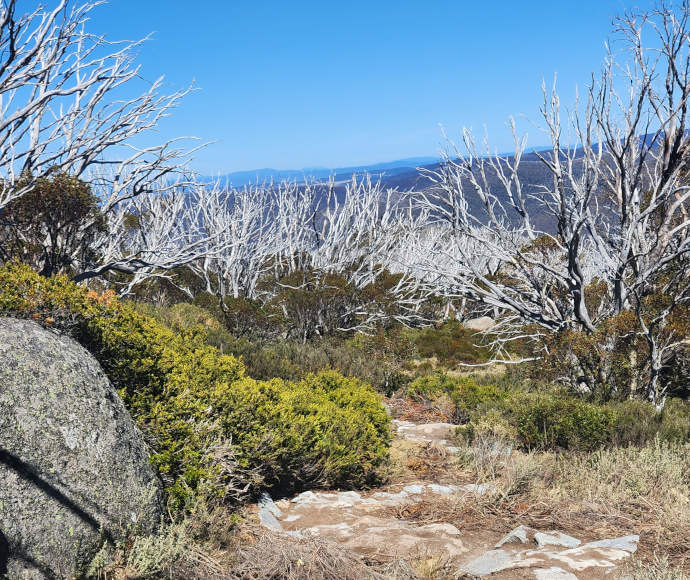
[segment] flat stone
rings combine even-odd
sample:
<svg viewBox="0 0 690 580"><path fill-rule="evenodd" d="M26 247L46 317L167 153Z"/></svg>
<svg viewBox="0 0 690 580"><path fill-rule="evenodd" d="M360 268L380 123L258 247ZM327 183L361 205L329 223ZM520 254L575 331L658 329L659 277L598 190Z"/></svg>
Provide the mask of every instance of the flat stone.
<svg viewBox="0 0 690 580"><path fill-rule="evenodd" d="M514 558L505 551L499 549L489 551L462 567L463 571L469 574L477 576L485 576L512 567L514 563Z"/></svg>
<svg viewBox="0 0 690 580"><path fill-rule="evenodd" d="M403 491L409 494L411 494L415 495L423 493L424 489L424 487L426 486L414 484L416 485L409 485L403 488Z"/></svg>
<svg viewBox="0 0 690 580"><path fill-rule="evenodd" d="M557 531L547 532L549 533L538 532L534 534L534 541L540 548L546 546L555 546L569 548L575 548L582 544L580 540Z"/></svg>
<svg viewBox="0 0 690 580"><path fill-rule="evenodd" d="M314 492L310 491L305 492L301 493L292 499L291 501L295 503L306 503L318 501L318 496Z"/></svg>
<svg viewBox="0 0 690 580"><path fill-rule="evenodd" d="M357 504L362 502L362 498L360 494L351 490L350 492L339 492L336 497L336 503L341 506L347 507L351 507Z"/></svg>
<svg viewBox="0 0 690 580"><path fill-rule="evenodd" d="M517 543L526 544L529 540L528 536L534 531L531 528L521 525L510 532L499 541L494 547L499 548L506 544L515 544Z"/></svg>
<svg viewBox="0 0 690 580"><path fill-rule="evenodd" d="M462 534L456 527L451 524L445 523L439 523L437 524L428 524L417 529L421 532L429 532L433 534L444 534L454 536L458 536Z"/></svg>
<svg viewBox="0 0 690 580"><path fill-rule="evenodd" d="M434 493L441 495L449 495L458 490L459 489L457 486L451 485L448 486L436 484L427 484L428 489Z"/></svg>
<svg viewBox="0 0 690 580"><path fill-rule="evenodd" d="M490 317L486 316L470 319L463 322L464 327L470 330L481 331L485 331L493 327L495 324L494 320Z"/></svg>
<svg viewBox="0 0 690 580"><path fill-rule="evenodd" d="M637 545L639 541L639 535L630 535L613 539L608 539L592 542L585 544L581 547L582 549L595 548L610 548L625 551L631 553L635 553L637 549Z"/></svg>
<svg viewBox="0 0 690 580"><path fill-rule="evenodd" d="M275 504L270 496L266 493L263 493L258 503L258 515L261 526L278 531L282 531L282 526L277 517L282 516L282 512Z"/></svg>
<svg viewBox="0 0 690 580"><path fill-rule="evenodd" d="M538 569L534 570L536 580L578 580L577 576L571 573L566 571L559 567L552 567L550 568Z"/></svg>
<svg viewBox="0 0 690 580"><path fill-rule="evenodd" d="M459 425L455 424L439 422L435 423L416 424L408 421L394 420L393 422L399 435L404 439L417 442L433 442L443 446L447 446L452 435Z"/></svg>
<svg viewBox="0 0 690 580"><path fill-rule="evenodd" d="M272 499L268 493L263 493L260 498L258 502L259 509L263 509L278 517L282 517L282 512Z"/></svg>

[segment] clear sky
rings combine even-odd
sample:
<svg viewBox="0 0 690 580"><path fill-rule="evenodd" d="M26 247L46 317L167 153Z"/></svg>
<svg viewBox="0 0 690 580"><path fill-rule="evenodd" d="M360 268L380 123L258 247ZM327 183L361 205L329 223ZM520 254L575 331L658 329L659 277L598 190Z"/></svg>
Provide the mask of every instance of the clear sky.
<svg viewBox="0 0 690 580"><path fill-rule="evenodd" d="M152 79L164 74L171 91L193 81L201 90L190 96L161 127L162 136L191 135L218 142L196 156L195 168L207 174L261 168L334 167L437 154L442 144L439 123L454 137L464 125L483 132L484 125L498 150L510 149L511 139L505 123L510 114L538 120L541 78L556 74L564 102L570 100L577 84L582 87L601 62L613 15L636 6L646 7L652 2L620 0L540 1L388 0L321 1L227 0L112 0L95 11L91 29L114 39L139 38L153 31L154 37L143 47L140 58L144 77ZM545 138L525 122L533 146L544 144Z"/></svg>

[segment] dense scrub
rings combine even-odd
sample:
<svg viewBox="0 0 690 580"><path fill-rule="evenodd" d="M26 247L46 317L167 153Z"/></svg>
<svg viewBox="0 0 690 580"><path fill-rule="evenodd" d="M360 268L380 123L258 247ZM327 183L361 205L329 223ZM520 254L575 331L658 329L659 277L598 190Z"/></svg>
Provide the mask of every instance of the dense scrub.
<svg viewBox="0 0 690 580"><path fill-rule="evenodd" d="M0 315L24 317L70 332L98 359L153 446L152 460L164 479L174 505L180 506L200 490L213 494L234 496L269 486L290 489L316 485L363 485L375 479L376 469L385 459L390 436L388 418L378 395L363 382L330 372L309 375L297 383L282 380L258 381L246 376L242 361L209 345L207 332L193 327L179 333L136 311L109 292L99 294L73 284L63 277L43 278L27 267L12 264L0 268Z"/></svg>
<svg viewBox="0 0 690 580"><path fill-rule="evenodd" d="M679 399L669 399L662 411L658 413L651 404L633 400L617 401L601 404L574 396L564 389L546 387L536 390L525 387L506 386L470 378L452 378L441 373L418 378L411 383L407 391L413 398L429 400L448 398L454 403L457 415L466 422L460 434L471 443L476 437L497 435L527 450L567 449L589 451L610 445L644 444L657 438L668 441L681 442L690 441L690 403Z"/></svg>

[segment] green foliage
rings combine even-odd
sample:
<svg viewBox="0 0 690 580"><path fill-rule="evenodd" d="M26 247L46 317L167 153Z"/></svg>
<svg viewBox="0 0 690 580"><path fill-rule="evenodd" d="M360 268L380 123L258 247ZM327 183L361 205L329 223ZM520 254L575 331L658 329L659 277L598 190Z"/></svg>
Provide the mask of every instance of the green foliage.
<svg viewBox="0 0 690 580"><path fill-rule="evenodd" d="M171 329L178 334L187 334L192 333L203 337L205 343L218 349L224 353L236 355L241 352L246 341L237 338L232 334L228 330L213 313L194 304L182 302L169 306L157 306L144 302L136 302L131 305L140 314L151 317Z"/></svg>
<svg viewBox="0 0 690 580"><path fill-rule="evenodd" d="M455 366L461 362L471 364L487 362L487 351L475 345L478 341L476 332L465 328L458 321L450 321L436 328L426 328L419 330L411 331L412 340L421 357L428 358L435 357L441 365L447 368Z"/></svg>
<svg viewBox="0 0 690 580"><path fill-rule="evenodd" d="M407 389L407 394L415 399L433 401L448 396L455 406L454 416L465 424L460 430L460 436L471 442L478 436L496 431L501 433L504 440L508 432L513 443L526 450L566 449L588 451L611 445L643 445L658 437L662 440L682 443L690 440L690 402L670 398L660 413L649 403L636 400L615 401L604 404L574 396L565 389L543 387L538 390L507 384L501 385L471 377L453 378L441 373L416 378Z"/></svg>
<svg viewBox="0 0 690 580"><path fill-rule="evenodd" d="M407 389L407 395L416 400L433 400L444 395L452 395L458 386L458 380L449 377L443 373L436 373L419 377L410 384Z"/></svg>
<svg viewBox="0 0 690 580"><path fill-rule="evenodd" d="M228 408L228 434L245 453L239 457L248 467L259 457L272 468L266 475L268 483L292 489L302 487L308 482L330 486L348 484L366 485L374 481L376 470L386 456L390 435L389 418L378 397L372 389L355 378L345 378L335 371L324 371L316 375L310 375L296 384L277 380L266 382L245 379L229 394L232 399ZM261 418L250 425L246 423L246 417L252 414L253 407L255 416Z"/></svg>
<svg viewBox="0 0 690 580"><path fill-rule="evenodd" d="M61 272L70 272L76 259L82 264L92 262L95 257L89 249L93 237L106 230L106 223L98 205L98 200L87 183L63 173L56 173L51 176L38 179L31 189L0 210L0 259L5 262L15 259L21 260L34 266L42 275L47 276ZM17 190L26 187L28 182L24 177L16 185Z"/></svg>
<svg viewBox="0 0 690 580"><path fill-rule="evenodd" d="M511 421L515 425L520 443L528 449L553 449L557 448L583 450L587 451L598 448L612 440L615 433L616 415L612 409L599 405L572 398L557 397L550 395L520 395L511 398L509 407L506 411Z"/></svg>
<svg viewBox="0 0 690 580"><path fill-rule="evenodd" d="M243 363L208 344L210 322L199 312L187 306L178 309L179 317L172 322L178 333L118 300L112 293L91 293L60 276L46 279L24 266L13 264L0 268L0 314L32 318L46 324L69 330L99 361L149 439L154 451L152 459L162 476L175 506L181 506L200 490L221 495L237 484L238 474L252 474L246 482L253 490L262 485L292 489L325 483L332 485L363 484L374 480L377 467L386 459L390 435L387 416L379 397L370 387L355 379L347 379L332 371L309 376L297 384L280 380L258 381L246 377Z"/></svg>
<svg viewBox="0 0 690 580"><path fill-rule="evenodd" d="M471 414L479 409L485 409L492 408L506 399L508 395L508 391L492 383L482 384L477 382L475 378L469 377L452 378L442 372L420 377L414 380L407 389L408 396L419 399L433 400L444 395L448 396L456 407L459 415L467 420Z"/></svg>
<svg viewBox="0 0 690 580"><path fill-rule="evenodd" d="M677 399L669 399L663 410L659 413L652 404L635 400L620 401L603 404L576 397L561 389L545 389L534 392L522 389L507 390L492 384L478 385L470 379L457 380L451 396L458 409L457 415L466 419L467 423L461 430L461 434L470 441L479 433L490 431L489 427L510 433L514 444L526 450L542 450L565 449L588 451L613 445L643 445L658 438L662 440L680 443L690 441L690 403Z"/></svg>

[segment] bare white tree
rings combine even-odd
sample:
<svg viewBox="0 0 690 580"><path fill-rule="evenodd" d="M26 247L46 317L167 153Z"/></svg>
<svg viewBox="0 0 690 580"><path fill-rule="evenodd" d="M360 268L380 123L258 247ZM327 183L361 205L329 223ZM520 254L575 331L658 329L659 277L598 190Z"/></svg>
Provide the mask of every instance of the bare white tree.
<svg viewBox="0 0 690 580"><path fill-rule="evenodd" d="M109 272L128 274L119 294L124 295L131 293L135 286L152 277L168 277L167 273L174 268L190 264L201 259L209 259L227 249L227 241L218 232L207 229L203 217L210 194L204 185L191 186L185 182L173 190L169 184L162 184L158 190L141 194L117 205L108 215L108 226L94 242L92 248L99 261L90 268L86 268L73 279L78 282L101 276Z"/></svg>
<svg viewBox="0 0 690 580"><path fill-rule="evenodd" d="M198 216L199 224L208 238L213 239L213 248L203 258L190 264L191 270L203 281L206 291L217 296L222 307L225 297L257 299L260 291L258 285L261 279L270 269L270 258L279 254L282 248L282 242L278 233L279 224L274 219L274 200L272 191L254 186L238 189L224 187L218 182L199 190L200 194L196 200L199 208Z"/></svg>
<svg viewBox="0 0 690 580"><path fill-rule="evenodd" d="M244 298L286 306L277 296L295 296L289 292L311 288L313 292L324 291L323 314L304 314L319 320L304 320L308 327L300 335L337 330L368 330L381 320L398 317L409 320L416 316L423 299L417 279L400 276L388 280L386 291L399 308L382 308L381 294L372 293L369 300L363 289L377 282L393 264L391 257L399 233L397 192L384 190L382 186L365 177L340 186L333 182L281 183L238 189L218 183L210 187L199 189L197 218L202 232L213 243L205 256L191 262L188 267L201 281L206 291L215 295L223 308L226 298ZM354 300L326 301L330 284L347 285Z"/></svg>
<svg viewBox="0 0 690 580"><path fill-rule="evenodd" d="M59 0L52 11L39 6L32 12L19 15L17 0L9 0L0 6L0 173L4 177L0 194L0 208L30 189L31 183L27 176L38 178L58 169L92 182L103 197L103 209L107 212L120 201L150 190L152 184L160 184L159 178L183 168L186 157L175 146L176 140L145 147L133 145L132 138L150 131L190 92L189 88L167 95L161 94L163 78L150 83L141 80L140 67L135 64L136 53L143 41L112 42L85 30L90 13L103 2L91 1L76 5L69 0ZM134 87L146 84L138 94L130 96ZM20 176L25 178L20 189L13 187ZM103 166L115 169L107 172L99 171Z"/></svg>
<svg viewBox="0 0 690 580"><path fill-rule="evenodd" d="M543 119L552 148L537 154L550 176L549 184L531 188L520 172L526 142L515 131L515 155L494 155L486 142L481 148L467 130L463 135L463 151L453 147L438 171L427 172L434 186L419 195L416 203L426 225L443 231L425 259L409 265L427 277L437 275L438 291L456 293L502 310L504 338L525 338L524 327L531 324L533 338L572 329L593 335L605 322L623 312L634 312L639 323L629 331L643 337L649 346L645 372L647 398L662 406L667 389L659 381L665 360L685 339L667 328L670 315L690 299L688 254L690 250L690 189L687 178L690 135L686 123L690 81L689 5L685 2L675 10L664 6L653 12L627 15L616 20L616 48L624 47L623 56L614 58L613 48L600 77L592 82L585 105L578 103L563 124L559 96L544 87ZM595 282L604 283L599 299L587 299ZM651 306L652 296L660 299L661 306ZM487 266L491 260L500 264L498 270ZM585 384L602 378L585 376ZM642 43L653 35L649 49Z"/></svg>
<svg viewBox="0 0 690 580"><path fill-rule="evenodd" d="M7 0L0 7L0 212L33 188L39 179L60 173L85 181L99 200L100 213L80 225L85 233L104 215L111 232L93 245L102 256L98 264L82 264L75 258L70 266L78 281L116 271L134 274L133 283L196 259L209 240L201 239L202 233L194 220L194 209L185 198L188 189L200 189L188 175L187 164L195 150L180 148L184 137L158 142L148 138L192 87L164 95L162 77L152 82L143 79L135 57L144 40L115 42L87 31L89 16L103 1L57 0L53 10L39 6L31 12L20 14L20 2ZM134 215L142 227L135 231L129 224Z"/></svg>

